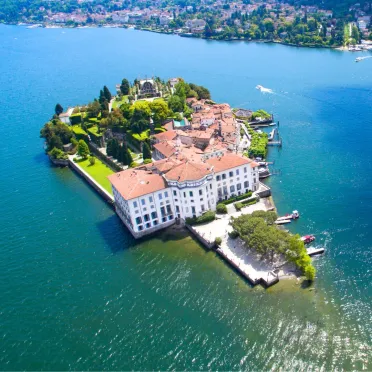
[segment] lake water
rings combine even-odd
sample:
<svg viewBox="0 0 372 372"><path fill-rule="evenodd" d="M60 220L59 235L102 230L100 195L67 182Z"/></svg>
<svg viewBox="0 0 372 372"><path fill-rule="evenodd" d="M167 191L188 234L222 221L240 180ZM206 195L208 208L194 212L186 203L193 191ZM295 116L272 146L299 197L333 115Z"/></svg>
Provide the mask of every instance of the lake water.
<svg viewBox="0 0 372 372"><path fill-rule="evenodd" d="M18 27L0 26L0 92L1 144L0 287L1 299L0 368L4 370L87 370L160 369L265 370L272 369L297 370L372 369L371 353L372 175L372 59L354 64L355 54L326 50L292 48L279 45L205 41L123 29L29 29ZM136 243L114 213L81 179L68 169L52 168L43 152L39 129L52 114L57 101L64 107L85 103L97 96L104 83L112 90L124 76L131 80L153 75L167 78L182 76L188 81L207 86L216 101L229 103L233 106L271 111L279 122L284 148L269 150L277 174L269 182L280 214L299 209L302 217L290 229L301 234L312 233L326 246L326 255L315 260L317 279L312 289L301 288L292 280L283 281L268 290L253 288L239 277L212 252L207 252L189 237L166 233ZM273 93L264 94L255 89L256 84L272 89Z"/></svg>

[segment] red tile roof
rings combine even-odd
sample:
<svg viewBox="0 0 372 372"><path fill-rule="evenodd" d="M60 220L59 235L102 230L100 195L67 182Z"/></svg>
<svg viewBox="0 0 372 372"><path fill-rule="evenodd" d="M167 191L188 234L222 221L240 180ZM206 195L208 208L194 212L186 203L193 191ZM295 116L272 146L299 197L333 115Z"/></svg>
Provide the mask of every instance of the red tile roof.
<svg viewBox="0 0 372 372"><path fill-rule="evenodd" d="M167 187L166 183L164 179L161 175L146 171L147 170L133 169L128 169L114 174L109 176L108 178L111 183L124 198L124 199L128 200L164 189Z"/></svg>
<svg viewBox="0 0 372 372"><path fill-rule="evenodd" d="M251 159L235 154L226 154L222 156L217 158L211 158L206 160L206 161L209 165L213 166L213 170L216 174L217 173L233 168L247 164L251 164L253 162Z"/></svg>
<svg viewBox="0 0 372 372"><path fill-rule="evenodd" d="M196 163L187 161L176 166L172 169L165 175L166 179L180 182L200 180L201 179L212 172L211 168L208 164Z"/></svg>
<svg viewBox="0 0 372 372"><path fill-rule="evenodd" d="M166 132L159 133L155 135L154 136L155 139L160 142L163 141L173 140L177 135L176 131L172 130L168 130L170 131L164 131Z"/></svg>
<svg viewBox="0 0 372 372"><path fill-rule="evenodd" d="M174 146L166 142L162 142L155 144L154 147L157 150L163 155L166 157L170 157L176 150Z"/></svg>

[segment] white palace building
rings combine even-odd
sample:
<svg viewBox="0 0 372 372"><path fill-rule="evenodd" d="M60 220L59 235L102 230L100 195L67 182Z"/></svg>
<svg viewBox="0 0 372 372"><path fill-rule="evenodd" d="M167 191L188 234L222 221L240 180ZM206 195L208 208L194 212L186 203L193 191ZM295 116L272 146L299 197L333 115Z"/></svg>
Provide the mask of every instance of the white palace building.
<svg viewBox="0 0 372 372"><path fill-rule="evenodd" d="M233 119L228 105L223 105L223 113L220 109L222 105L212 105L209 110L198 109L198 124L192 124L192 128L184 131L180 130L175 130L168 126L168 131L154 136L155 140L153 147L153 162L139 167L122 171L109 176L114 196L116 212L135 238L141 237L171 225L178 219L182 221L189 217L197 217L209 210L214 211L219 200L225 199L251 191L258 191L259 185L258 164L250 159L237 153L240 136L240 125ZM206 116L212 120L204 128L200 123L202 111L206 111Z"/></svg>

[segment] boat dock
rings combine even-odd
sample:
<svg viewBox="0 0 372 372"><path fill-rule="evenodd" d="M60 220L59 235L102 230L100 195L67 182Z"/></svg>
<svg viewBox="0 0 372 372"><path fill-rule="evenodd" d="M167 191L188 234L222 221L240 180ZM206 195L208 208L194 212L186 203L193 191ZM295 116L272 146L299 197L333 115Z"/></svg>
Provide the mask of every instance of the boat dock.
<svg viewBox="0 0 372 372"><path fill-rule="evenodd" d="M268 146L277 146L282 147L282 140L280 137L279 140L275 141L270 141L268 142Z"/></svg>

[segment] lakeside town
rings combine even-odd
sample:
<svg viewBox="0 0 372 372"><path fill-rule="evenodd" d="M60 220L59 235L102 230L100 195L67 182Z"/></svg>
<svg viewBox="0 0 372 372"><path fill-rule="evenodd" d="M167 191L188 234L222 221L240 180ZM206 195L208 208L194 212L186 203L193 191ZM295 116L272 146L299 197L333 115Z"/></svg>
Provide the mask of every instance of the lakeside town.
<svg viewBox="0 0 372 372"><path fill-rule="evenodd" d="M109 203L113 205L118 216L134 237L138 239L166 228L180 229L185 227L208 249L213 249L251 283L269 286L278 282L279 278L305 275L308 280L315 280L315 271L309 256L323 252L313 248L305 249L305 244L311 243L315 237L293 235L281 227L301 217L296 210L278 218L271 196L271 189L260 181L270 175L269 164L266 160L268 146L281 146L282 142L278 130L279 123L273 123L273 116L263 110L233 109L226 103L217 103L212 100L208 89L175 77L167 81L154 77L135 80L131 85L126 78L116 86L117 93L113 96L106 86L100 91L99 98L84 106L71 107L64 111L60 103L55 106L55 116L41 129L41 135L46 141L46 150L52 162L57 165L69 166L81 176ZM270 132L265 132L262 128L268 128Z"/></svg>
<svg viewBox="0 0 372 372"><path fill-rule="evenodd" d="M55 6L55 2L40 2L40 6L32 11L21 12L17 19L4 17L4 22L12 22L16 21L20 24L33 23L28 27L119 27L134 28L149 31L174 34L186 37L196 37L219 40L239 40L277 42L290 45L326 47L340 47L352 50L372 50L372 42L371 3L367 2L353 4L341 12L315 5L290 4L272 0L251 2L246 0L229 2L219 0L188 4L187 2L174 3L157 1L150 3L142 1L104 3L81 0L77 2L67 2L63 8Z"/></svg>

